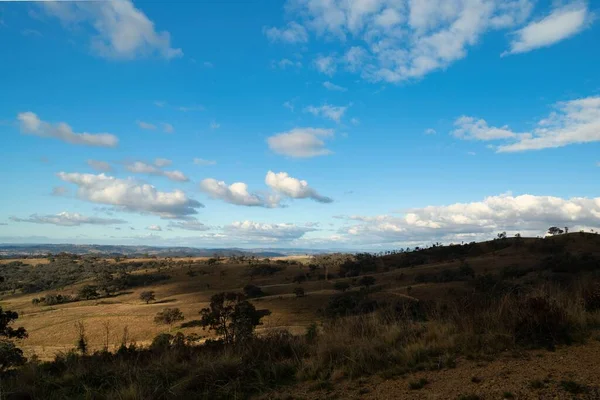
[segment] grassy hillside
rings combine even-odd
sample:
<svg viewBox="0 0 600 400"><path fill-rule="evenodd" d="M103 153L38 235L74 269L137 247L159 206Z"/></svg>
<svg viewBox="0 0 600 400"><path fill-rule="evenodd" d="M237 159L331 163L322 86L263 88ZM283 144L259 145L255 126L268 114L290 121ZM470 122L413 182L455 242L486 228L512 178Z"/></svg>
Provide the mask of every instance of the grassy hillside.
<svg viewBox="0 0 600 400"><path fill-rule="evenodd" d="M18 342L27 355L54 362L28 365L19 372L15 370L8 386L44 398L242 398L291 382L276 395L320 399L341 390L339 397L351 382L364 381L364 395L372 392L372 379L395 379L420 370L459 371L467 358L487 362L508 351L516 354L529 349L555 349L567 345L584 343L597 335L600 304L600 235L574 233L544 239L512 238L453 246L440 246L399 253L316 256L312 258L265 260L235 257L226 259L178 258L118 260L84 256L65 256L47 260L28 259L1 263L3 308L20 312L16 325L26 327L30 337ZM257 309L271 311L257 328L257 338L236 346L206 340L219 336L198 326L201 309L208 307L213 295L223 292L243 292L247 284L259 287L262 295L248 300ZM154 323L155 315L166 308L178 308L186 318L170 326ZM75 326L84 327L88 348L86 357L72 352L80 332ZM173 338L144 351L160 333L180 334L180 343ZM87 285L95 286L98 296L85 300L79 292ZM153 291L156 299L147 304L139 298L142 291ZM61 388L54 397L40 394L60 381ZM48 305L38 299L55 300L58 293L69 301ZM586 394L600 382L586 381ZM416 390L408 389L411 397L419 397Z"/></svg>

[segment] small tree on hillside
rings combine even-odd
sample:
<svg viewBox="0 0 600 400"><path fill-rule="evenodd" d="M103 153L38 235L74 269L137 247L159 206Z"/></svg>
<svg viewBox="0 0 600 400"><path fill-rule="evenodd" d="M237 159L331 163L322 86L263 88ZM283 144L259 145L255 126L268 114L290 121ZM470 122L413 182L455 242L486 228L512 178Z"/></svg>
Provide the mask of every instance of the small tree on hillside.
<svg viewBox="0 0 600 400"><path fill-rule="evenodd" d="M260 287L256 286L257 285L247 284L243 289L244 293L248 298L252 298L264 296L265 294Z"/></svg>
<svg viewBox="0 0 600 400"><path fill-rule="evenodd" d="M99 293L97 291L97 287L92 285L84 285L79 291L79 297L88 300L94 298L99 297Z"/></svg>
<svg viewBox="0 0 600 400"><path fill-rule="evenodd" d="M219 293L212 296L209 307L205 308L200 311L201 319L200 323L203 328L215 331L216 334L223 336L223 339L226 344L237 344L252 337L255 327L261 324L261 319L265 316L271 313L267 310L258 310L249 302L245 298L243 294L230 292L228 293Z"/></svg>
<svg viewBox="0 0 600 400"><path fill-rule="evenodd" d="M154 301L155 300L155 296L154 291L143 291L142 293L141 291L140 298L141 300L146 302L147 305L150 301Z"/></svg>
<svg viewBox="0 0 600 400"><path fill-rule="evenodd" d="M173 324L180 321L184 320L184 316L182 312L181 312L179 308L167 308L162 311L156 314L154 321L157 324L164 324L169 325L170 330Z"/></svg>
<svg viewBox="0 0 600 400"><path fill-rule="evenodd" d="M15 329L10 326L12 323L18 319L18 313L9 310L5 311L0 306L0 373L11 367L23 364L26 360L23 356L22 350L16 347L12 340L13 339L22 339L27 337L27 333L25 329L21 327Z"/></svg>
<svg viewBox="0 0 600 400"><path fill-rule="evenodd" d="M294 290L294 295L295 293L296 297L304 297L305 295L305 290L301 287L296 287Z"/></svg>
<svg viewBox="0 0 600 400"><path fill-rule="evenodd" d="M561 229L557 227L553 226L548 229L548 234L553 235L553 236L562 234L564 231Z"/></svg>
<svg viewBox="0 0 600 400"><path fill-rule="evenodd" d="M368 289L370 286L374 285L376 280L374 277L370 276L363 276L358 282L359 285L363 286Z"/></svg>
<svg viewBox="0 0 600 400"><path fill-rule="evenodd" d="M346 282L341 281L337 281L334 285L334 289L339 291L344 292L350 288L350 284Z"/></svg>

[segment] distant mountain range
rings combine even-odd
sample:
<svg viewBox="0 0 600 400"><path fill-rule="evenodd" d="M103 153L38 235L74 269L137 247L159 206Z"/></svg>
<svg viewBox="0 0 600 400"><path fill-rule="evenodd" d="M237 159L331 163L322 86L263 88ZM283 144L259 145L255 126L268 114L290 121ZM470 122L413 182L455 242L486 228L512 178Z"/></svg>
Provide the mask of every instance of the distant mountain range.
<svg viewBox="0 0 600 400"><path fill-rule="evenodd" d="M204 248L182 247L164 247L125 245L88 245L66 244L0 244L0 257L4 258L24 256L39 256L64 252L81 255L90 254L95 254L109 256L128 256L128 257L149 255L153 256L172 257L192 256L197 257L209 257L215 255L223 256L244 255L262 257L277 257L291 255L318 254L330 252L325 250L304 249L298 248L271 249L257 248L250 249L232 248Z"/></svg>

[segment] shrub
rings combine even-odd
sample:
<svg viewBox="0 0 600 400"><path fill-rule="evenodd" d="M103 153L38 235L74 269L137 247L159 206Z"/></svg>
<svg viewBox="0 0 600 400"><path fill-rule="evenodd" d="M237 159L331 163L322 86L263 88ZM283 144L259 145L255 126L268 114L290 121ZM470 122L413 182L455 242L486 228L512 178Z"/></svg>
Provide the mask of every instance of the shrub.
<svg viewBox="0 0 600 400"><path fill-rule="evenodd" d="M301 287L296 287L293 291L297 298L298 297L304 297L305 295L305 290Z"/></svg>
<svg viewBox="0 0 600 400"><path fill-rule="evenodd" d="M97 291L97 287L93 285L85 285L80 289L78 293L80 298L82 298L87 300L99 297L99 293Z"/></svg>
<svg viewBox="0 0 600 400"><path fill-rule="evenodd" d="M338 281L334 283L334 289L339 291L344 292L350 288L350 284L346 282L342 281Z"/></svg>
<svg viewBox="0 0 600 400"><path fill-rule="evenodd" d="M243 289L245 296L249 298L254 298L264 296L265 294L260 287L256 286L257 285L247 284Z"/></svg>
<svg viewBox="0 0 600 400"><path fill-rule="evenodd" d="M184 320L184 316L182 312L181 312L179 308L165 308L164 310L156 314L154 321L157 324L167 324L170 328L175 323Z"/></svg>
<svg viewBox="0 0 600 400"><path fill-rule="evenodd" d="M418 380L409 382L409 388L412 390L417 390L421 389L430 382L425 378L421 378Z"/></svg>
<svg viewBox="0 0 600 400"><path fill-rule="evenodd" d="M144 291L140 293L140 299L148 304L150 301L154 301L155 300L155 296L154 291Z"/></svg>
<svg viewBox="0 0 600 400"><path fill-rule="evenodd" d="M265 316L271 313L267 310L258 310L249 302L245 298L241 293L230 293L218 293L211 297L210 307L200 310L201 320L201 324L203 328L215 331L216 334L223 336L223 339L226 344L236 344L248 340L252 338L255 327L261 324L261 319Z"/></svg>
<svg viewBox="0 0 600 400"><path fill-rule="evenodd" d="M329 318L341 317L372 312L377 308L377 302L374 300L370 300L361 292L352 291L331 296L323 312L324 315Z"/></svg>
<svg viewBox="0 0 600 400"><path fill-rule="evenodd" d="M363 276L358 282L358 284L365 287L365 288L369 288L370 286L374 285L376 280L374 277L370 276Z"/></svg>

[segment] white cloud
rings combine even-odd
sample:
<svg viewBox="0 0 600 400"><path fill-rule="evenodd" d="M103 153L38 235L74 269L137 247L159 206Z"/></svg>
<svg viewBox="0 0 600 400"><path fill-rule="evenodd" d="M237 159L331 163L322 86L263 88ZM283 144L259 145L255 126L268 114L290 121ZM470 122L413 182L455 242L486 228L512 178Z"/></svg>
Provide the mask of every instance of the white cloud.
<svg viewBox="0 0 600 400"><path fill-rule="evenodd" d="M154 105L161 108L165 107L167 103L164 101L154 101Z"/></svg>
<svg viewBox="0 0 600 400"><path fill-rule="evenodd" d="M288 223L271 224L269 223L261 223L250 221L237 221L224 227L224 231L230 236L244 238L251 238L255 240L274 241L284 241L298 239L302 237L305 233L318 230L316 228L307 226L303 227Z"/></svg>
<svg viewBox="0 0 600 400"><path fill-rule="evenodd" d="M284 58L278 61L271 61L271 65L272 69L277 67L281 69L285 69L289 67L293 67L300 68L302 67L302 63L299 61L293 61L287 58Z"/></svg>
<svg viewBox="0 0 600 400"><path fill-rule="evenodd" d="M171 124L167 123L163 123L162 125L163 129L163 132L168 133L172 133L174 132L174 128Z"/></svg>
<svg viewBox="0 0 600 400"><path fill-rule="evenodd" d="M476 120L475 118L466 116L460 116L455 122L454 124L457 128L451 132L456 137L461 139L488 140L494 140L512 138L518 136L506 126L500 128L489 126L486 121L482 119Z"/></svg>
<svg viewBox="0 0 600 400"><path fill-rule="evenodd" d="M41 224L50 224L62 226L78 226L86 224L93 225L103 225L122 224L127 222L120 219L112 219L86 216L76 213L62 212L55 215L43 215L33 214L28 218L23 218L11 217L10 220L17 222L25 222Z"/></svg>
<svg viewBox="0 0 600 400"><path fill-rule="evenodd" d="M524 53L539 48L550 46L558 42L568 38L580 32L585 26L588 19L588 12L585 3L576 3L574 6L570 5L555 9L552 13L541 20L529 23L528 25L514 33L516 37L511 43L510 50L502 54L504 55L509 54Z"/></svg>
<svg viewBox="0 0 600 400"><path fill-rule="evenodd" d="M351 218L362 223L342 228L342 232L348 237L363 241L388 242L418 241L425 243L439 240L446 242L488 240L498 232L506 231L512 234L519 232L525 235L541 235L551 226L569 226L574 232L582 227L600 226L600 198L590 198L578 197L569 199L547 196L524 195L516 196L507 194L487 197L483 201L468 203L460 203L444 206L431 206L409 210L402 216L396 217L384 215L375 217L364 217L356 216Z"/></svg>
<svg viewBox="0 0 600 400"><path fill-rule="evenodd" d="M477 120L472 117L461 117L454 122L458 128L452 132L457 137L465 139L490 140L504 140L508 142L497 147L497 152L513 152L562 147L573 144L600 142L600 96L593 96L557 103L554 107L556 111L551 112L548 117L538 121L534 129L529 132L514 132L506 126L499 128L489 126L485 120Z"/></svg>
<svg viewBox="0 0 600 400"><path fill-rule="evenodd" d="M195 111L204 111L205 109L205 107L201 105L193 105L189 106L181 106L175 107L180 111L184 112Z"/></svg>
<svg viewBox="0 0 600 400"><path fill-rule="evenodd" d="M141 121L136 121L136 125L137 124L139 128L147 130L156 130L156 125L147 122Z"/></svg>
<svg viewBox="0 0 600 400"><path fill-rule="evenodd" d="M108 133L100 133L96 134L86 133L75 133L69 125L63 122L53 124L40 120L36 114L32 112L19 113L17 117L20 123L20 128L22 133L43 137L55 138L71 144L91 146L102 147L116 147L118 143L117 137Z"/></svg>
<svg viewBox="0 0 600 400"><path fill-rule="evenodd" d="M301 158L306 158L331 154L332 152L325 147L325 142L320 138L328 138L334 136L334 131L330 129L314 128L295 128L290 131L279 133L267 139L269 147L275 153L292 157Z"/></svg>
<svg viewBox="0 0 600 400"><path fill-rule="evenodd" d="M156 158L154 161L154 165L158 167L163 167L168 166L172 164L172 161L168 159L162 158Z"/></svg>
<svg viewBox="0 0 600 400"><path fill-rule="evenodd" d="M174 222L174 221L169 222L168 227L173 228L194 231L205 231L210 230L210 228L196 219L195 218L192 218L181 221Z"/></svg>
<svg viewBox="0 0 600 400"><path fill-rule="evenodd" d="M162 230L161 226L157 225L151 225L146 228L147 230L156 231L162 231Z"/></svg>
<svg viewBox="0 0 600 400"><path fill-rule="evenodd" d="M216 161L212 160L208 160L200 158L194 158L194 161L193 159L194 164L202 166L207 166L216 165Z"/></svg>
<svg viewBox="0 0 600 400"><path fill-rule="evenodd" d="M285 101L283 104L284 107L287 108L293 112L294 111L294 107L293 103L289 101Z"/></svg>
<svg viewBox="0 0 600 400"><path fill-rule="evenodd" d="M215 129L216 129L220 128L220 124L215 121L212 121L210 124L210 128L214 130Z"/></svg>
<svg viewBox="0 0 600 400"><path fill-rule="evenodd" d="M269 170L265 178L265 183L276 192L280 194L291 198L298 199L310 198L311 199L321 203L330 203L334 201L330 198L322 195L308 185L307 181L294 178L288 175L288 173L284 172L275 173Z"/></svg>
<svg viewBox="0 0 600 400"><path fill-rule="evenodd" d="M352 125L356 126L360 124L360 120L357 118L351 118L350 122L351 122Z"/></svg>
<svg viewBox="0 0 600 400"><path fill-rule="evenodd" d="M63 186L54 186L51 193L54 196L63 196L67 194L68 192L68 188Z"/></svg>
<svg viewBox="0 0 600 400"><path fill-rule="evenodd" d="M332 120L339 123L344 114L348 107L346 106L334 106L327 104L320 106L314 106L310 105L303 110L306 112L308 112L316 116L321 116Z"/></svg>
<svg viewBox="0 0 600 400"><path fill-rule="evenodd" d="M294 21L328 45L334 42L342 47L341 55L318 55L314 61L318 70L331 76L339 67L358 74L370 81L399 82L418 79L434 71L446 68L456 61L465 57L469 48L477 44L486 32L496 30L512 28L525 22L529 17L533 7L533 0L377 0L348 1L344 0L287 0L285 8Z"/></svg>
<svg viewBox="0 0 600 400"><path fill-rule="evenodd" d="M338 91L343 92L347 91L347 88L334 84L331 82L327 81L323 83L323 85L327 90L334 91Z"/></svg>
<svg viewBox="0 0 600 400"><path fill-rule="evenodd" d="M139 161L132 162L125 165L125 168L132 173L143 174L168 177L167 178L174 181L185 182L189 181L188 177L180 171L177 170L167 171L160 169L160 163L165 161L169 161L171 160L157 159L154 165Z"/></svg>
<svg viewBox="0 0 600 400"><path fill-rule="evenodd" d="M213 68L214 66L214 64L208 61L204 61L206 62L203 62L203 66L207 68Z"/></svg>
<svg viewBox="0 0 600 400"><path fill-rule="evenodd" d="M237 182L228 186L224 181L218 181L212 178L207 178L200 182L200 189L212 198L221 200L233 204L245 206L251 206L273 208L279 206L279 198L272 196L262 196L256 193L248 193L248 184L241 182Z"/></svg>
<svg viewBox="0 0 600 400"><path fill-rule="evenodd" d="M295 22L289 22L285 28L281 29L274 27L268 28L264 28L263 31L264 33L271 42L298 43L306 43L308 40L308 34L305 28L301 25Z"/></svg>
<svg viewBox="0 0 600 400"><path fill-rule="evenodd" d="M424 133L427 135L432 135L436 134L436 131L434 129L430 128L429 128L424 131Z"/></svg>
<svg viewBox="0 0 600 400"><path fill-rule="evenodd" d="M93 52L102 57L117 59L133 59L156 54L165 59L180 57L184 54L181 49L171 47L171 40L169 32L165 31L157 32L153 22L140 10L136 8L131 0L109 0L105 1L85 1L75 2L61 1L53 2L45 1L40 4L48 14L58 18L63 24L68 26L83 25L93 31L90 45Z"/></svg>
<svg viewBox="0 0 600 400"><path fill-rule="evenodd" d="M101 204L111 205L123 211L154 214L164 218L180 218L195 214L197 208L204 207L198 201L188 198L182 190L176 190L169 192L161 192L152 185L139 183L132 179L119 179L103 174L96 175L89 174L61 172L57 174L60 179L78 186L77 194L80 199Z"/></svg>
<svg viewBox="0 0 600 400"><path fill-rule="evenodd" d="M90 159L86 161L88 165L95 170L101 172L110 172L112 169L111 165L107 162Z"/></svg>
<svg viewBox="0 0 600 400"><path fill-rule="evenodd" d="M314 61L316 68L322 73L331 76L335 73L337 68L336 61L334 56L318 56Z"/></svg>

